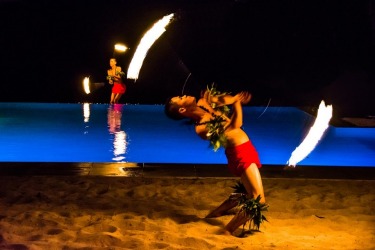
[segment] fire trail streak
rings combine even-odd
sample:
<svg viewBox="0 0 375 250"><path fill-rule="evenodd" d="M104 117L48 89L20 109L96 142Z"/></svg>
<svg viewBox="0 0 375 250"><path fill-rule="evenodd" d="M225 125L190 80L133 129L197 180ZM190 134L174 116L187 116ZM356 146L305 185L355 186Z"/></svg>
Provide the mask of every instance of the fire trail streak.
<svg viewBox="0 0 375 250"><path fill-rule="evenodd" d="M332 116L332 111L333 109L331 104L326 106L324 101L321 101L318 111L316 119L308 134L299 146L293 151L289 160L288 161L288 167L295 167L297 163L304 159L316 146L322 137L329 125L329 122Z"/></svg>
<svg viewBox="0 0 375 250"><path fill-rule="evenodd" d="M148 30L142 38L137 48L129 65L127 74L127 78L137 80L139 75L140 68L141 68L145 57L149 49L158 38L166 31L165 28L171 21L174 15L173 13L164 17L154 24L153 27Z"/></svg>
<svg viewBox="0 0 375 250"><path fill-rule="evenodd" d="M89 77L85 77L83 81L83 87L86 94L90 94L91 90L90 92L90 86L89 88L90 82Z"/></svg>

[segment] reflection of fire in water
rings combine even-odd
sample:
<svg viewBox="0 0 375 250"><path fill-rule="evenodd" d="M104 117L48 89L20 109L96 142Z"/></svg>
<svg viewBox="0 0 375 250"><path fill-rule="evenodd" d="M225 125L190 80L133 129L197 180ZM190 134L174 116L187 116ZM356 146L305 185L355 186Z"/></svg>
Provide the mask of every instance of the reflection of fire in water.
<svg viewBox="0 0 375 250"><path fill-rule="evenodd" d="M121 124L122 112L123 104L113 104L115 105L111 105L108 109L108 125L110 134L114 134L113 143L113 150L114 156L113 160L118 161L125 159L124 153L125 154L126 153L127 145L126 137L127 137L125 131L121 130Z"/></svg>
<svg viewBox="0 0 375 250"><path fill-rule="evenodd" d="M83 106L83 111L84 121L85 123L89 122L90 116L90 104L88 103L84 103Z"/></svg>
<svg viewBox="0 0 375 250"><path fill-rule="evenodd" d="M293 151L291 156L288 162L288 167L295 167L297 163L304 159L316 146L319 141L322 137L329 125L329 122L332 116L332 111L333 109L331 104L326 106L324 101L321 101L319 107L317 116L315 122L311 128L309 132L301 144Z"/></svg>
<svg viewBox="0 0 375 250"><path fill-rule="evenodd" d="M85 127L84 134L88 134L89 123L90 117L90 104L88 103L84 103L82 107L83 109L83 115Z"/></svg>

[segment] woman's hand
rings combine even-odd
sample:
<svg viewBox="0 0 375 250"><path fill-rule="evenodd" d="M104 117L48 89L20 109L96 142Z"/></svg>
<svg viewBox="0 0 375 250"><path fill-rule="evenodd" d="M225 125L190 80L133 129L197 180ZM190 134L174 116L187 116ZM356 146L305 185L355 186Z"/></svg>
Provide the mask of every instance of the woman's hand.
<svg viewBox="0 0 375 250"><path fill-rule="evenodd" d="M207 101L211 106L219 107L220 106L233 104L235 101L234 97L230 95L226 94L227 95L217 95L219 96L211 95L211 94L210 90L206 90L201 92L201 97Z"/></svg>
<svg viewBox="0 0 375 250"><path fill-rule="evenodd" d="M249 102L251 99L251 95L250 93L246 91L243 91L239 93L234 97L236 100L241 102L241 104L245 104L249 103Z"/></svg>
<svg viewBox="0 0 375 250"><path fill-rule="evenodd" d="M111 77L113 78L112 79L117 82L118 81L121 79L119 76L115 75Z"/></svg>
<svg viewBox="0 0 375 250"><path fill-rule="evenodd" d="M225 105L230 105L237 101L241 101L241 104L248 104L251 98L251 94L247 91L243 91L239 93L234 96L228 94L216 96L211 95L209 90L207 90L201 92L201 97L207 101L210 105L214 104L217 107Z"/></svg>

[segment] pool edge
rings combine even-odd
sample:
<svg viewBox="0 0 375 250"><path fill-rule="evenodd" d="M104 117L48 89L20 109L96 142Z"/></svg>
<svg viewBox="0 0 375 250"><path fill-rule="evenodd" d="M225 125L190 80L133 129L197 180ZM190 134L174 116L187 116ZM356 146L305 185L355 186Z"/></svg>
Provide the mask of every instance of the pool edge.
<svg viewBox="0 0 375 250"><path fill-rule="evenodd" d="M0 176L33 176L37 175L64 176L106 176L139 177L171 177L200 178L230 178L234 176L229 173L226 164L192 164L170 163L166 164L154 163L121 163L67 162L0 162ZM298 166L292 169L284 170L285 166L277 165L263 165L260 171L263 178L293 178L316 179L340 179L363 180L375 180L375 167L368 167L320 166Z"/></svg>

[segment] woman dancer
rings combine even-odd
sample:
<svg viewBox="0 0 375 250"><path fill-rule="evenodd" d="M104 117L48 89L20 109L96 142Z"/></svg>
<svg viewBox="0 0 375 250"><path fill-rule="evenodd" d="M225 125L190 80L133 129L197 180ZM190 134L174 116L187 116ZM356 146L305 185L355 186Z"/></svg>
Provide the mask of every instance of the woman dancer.
<svg viewBox="0 0 375 250"><path fill-rule="evenodd" d="M111 68L107 70L107 79L109 82L109 84L113 85L112 90L110 101L110 104L114 104L119 103L119 101L122 96L126 91L126 86L124 82L123 83L122 75L126 74L122 71L121 67L117 66L117 62L115 58L111 58L110 61L110 66Z"/></svg>

